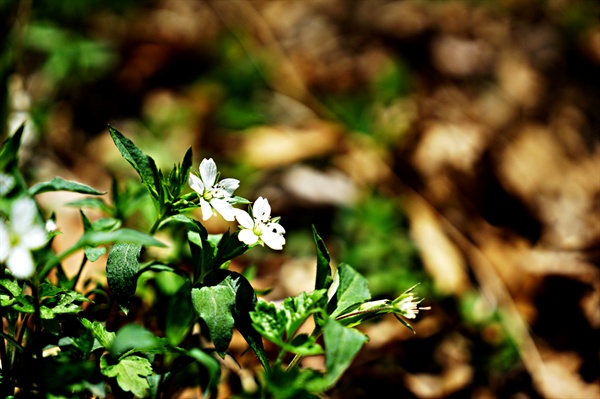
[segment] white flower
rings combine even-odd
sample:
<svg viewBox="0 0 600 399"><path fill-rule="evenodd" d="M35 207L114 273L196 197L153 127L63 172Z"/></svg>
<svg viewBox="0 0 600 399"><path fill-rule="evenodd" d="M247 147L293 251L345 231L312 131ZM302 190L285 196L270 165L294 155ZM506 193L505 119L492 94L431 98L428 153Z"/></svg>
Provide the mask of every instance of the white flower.
<svg viewBox="0 0 600 399"><path fill-rule="evenodd" d="M0 262L6 264L13 275L18 278L28 278L34 273L35 267L33 258L31 251L42 247L47 241L47 234L44 227L35 223L36 210L36 206L34 201L28 198L24 198L14 201L11 207L10 222L9 226L0 218Z"/></svg>
<svg viewBox="0 0 600 399"><path fill-rule="evenodd" d="M235 217L240 225L241 229L238 235L239 240L248 245L253 245L257 243L261 245L265 244L271 248L277 250L281 250L285 242L284 234L285 230L278 222L279 218L271 218L271 208L266 198L259 197L255 202L252 208L252 216L248 213L239 209L235 209Z"/></svg>
<svg viewBox="0 0 600 399"><path fill-rule="evenodd" d="M218 174L216 165L212 158L202 160L199 170L200 172L200 177L190 173L188 182L190 186L200 196L200 204L202 212L203 220L209 219L213 214L213 209L223 216L226 221L233 221L235 217L234 209L230 201L234 192L239 186L239 180L230 178L224 179L217 183Z"/></svg>
<svg viewBox="0 0 600 399"><path fill-rule="evenodd" d="M412 295L408 295L400 300L399 302L395 303L395 307L400 314L405 317L409 319L415 319L420 310L429 310L431 307L418 307L418 304L423 300L418 300Z"/></svg>

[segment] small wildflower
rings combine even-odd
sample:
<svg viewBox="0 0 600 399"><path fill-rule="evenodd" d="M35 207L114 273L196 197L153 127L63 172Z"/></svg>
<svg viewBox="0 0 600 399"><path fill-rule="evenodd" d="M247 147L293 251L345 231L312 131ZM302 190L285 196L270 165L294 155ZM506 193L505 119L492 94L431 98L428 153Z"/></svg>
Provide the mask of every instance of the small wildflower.
<svg viewBox="0 0 600 399"><path fill-rule="evenodd" d="M14 201L11 207L10 217L8 225L4 220L0 219L0 262L5 263L12 274L16 277L21 279L30 277L34 273L35 267L33 258L31 251L42 247L47 241L47 234L44 227L35 223L36 207L35 202L27 197Z"/></svg>
<svg viewBox="0 0 600 399"><path fill-rule="evenodd" d="M56 230L57 226L55 220L51 219L48 219L45 224L45 228L48 233L52 233Z"/></svg>
<svg viewBox="0 0 600 399"><path fill-rule="evenodd" d="M399 314L409 319L415 319L420 310L429 310L431 307L419 307L418 304L423 300L418 300L413 294L405 296L401 296L399 301L394 303L394 306Z"/></svg>
<svg viewBox="0 0 600 399"><path fill-rule="evenodd" d="M190 186L199 196L203 220L209 219L213 214L213 210L222 215L225 220L232 221L235 219L234 209L231 203L233 193L239 186L239 180L230 178L224 179L217 183L218 174L216 165L212 158L202 160L199 169L200 177L190 173L188 182Z"/></svg>
<svg viewBox="0 0 600 399"><path fill-rule="evenodd" d="M257 243L261 245L265 244L269 247L276 250L281 250L285 242L284 234L285 230L279 223L279 218L271 218L271 208L267 199L260 197L255 201L253 208L250 208L252 215L240 209L235 209L235 216L241 228L238 236L239 240L248 245L253 245Z"/></svg>

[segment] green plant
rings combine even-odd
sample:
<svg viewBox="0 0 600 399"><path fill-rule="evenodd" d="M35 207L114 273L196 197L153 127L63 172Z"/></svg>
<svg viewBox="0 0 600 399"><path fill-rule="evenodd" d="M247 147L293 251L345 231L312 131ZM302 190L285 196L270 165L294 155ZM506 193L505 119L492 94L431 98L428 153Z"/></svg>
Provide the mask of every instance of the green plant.
<svg viewBox="0 0 600 399"><path fill-rule="evenodd" d="M0 271L0 308L2 312L0 393L3 398L37 393L52 398L75 398L96 396L168 398L183 387L180 376L196 370L186 384L200 387L205 397L217 394L222 366L217 358L227 356L234 329L239 331L263 367L257 396L283 398L312 397L333 387L368 338L355 327L368 320L390 312L412 331L406 319L414 319L421 308L411 288L394 300L372 300L365 278L348 264L333 267L323 240L313 228L317 257L314 291L285 299L279 306L259 298L247 277L228 268L230 261L260 244L280 251L285 243L285 231L278 217L272 217L268 200L260 196L254 203L234 195L240 181L229 178L220 180L215 162L208 158L201 162L199 176L192 172L192 149L168 174L158 169L154 160L113 127L109 127L110 135L124 159L136 170L156 212L147 233L124 226L142 197L140 189L121 189L115 179L109 203L99 197L106 194L86 185L58 178L28 188L18 168L18 154L23 126L0 147L0 262L5 266ZM60 254L53 253L51 243L58 233L54 216L46 219L33 198L43 192L63 190L93 195L70 205L99 210L107 216L92 222L81 210L84 232L75 245ZM107 287L100 286L83 294L75 290L82 268L106 254ZM141 281L155 289L156 322L130 316ZM203 221L218 213L226 220L239 222L239 231L209 234L203 224L188 213L200 207ZM153 255L150 247L166 247L154 236L158 231L171 232L171 252L161 257ZM82 252L81 268L75 276L69 278L60 263L66 258ZM298 366L304 356L325 355L325 373ZM277 347L277 357L270 360L263 343L263 337ZM94 311L94 304L109 300L109 316ZM299 328L311 317L315 327L310 335L299 333ZM247 212L234 205L248 205ZM31 374L32 366L41 372Z"/></svg>

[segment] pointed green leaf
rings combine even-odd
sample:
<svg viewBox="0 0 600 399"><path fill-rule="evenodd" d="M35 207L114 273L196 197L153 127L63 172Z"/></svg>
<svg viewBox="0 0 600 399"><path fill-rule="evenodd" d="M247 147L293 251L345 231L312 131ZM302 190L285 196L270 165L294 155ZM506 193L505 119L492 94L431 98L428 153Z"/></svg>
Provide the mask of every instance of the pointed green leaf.
<svg viewBox="0 0 600 399"><path fill-rule="evenodd" d="M330 264L330 256L323 240L318 234L314 225L312 226L313 232L313 236L315 243L317 251L317 265L316 278L315 289L328 289L331 284L333 280L332 275Z"/></svg>
<svg viewBox="0 0 600 399"><path fill-rule="evenodd" d="M109 126L109 132L116 146L123 158L129 162L138 173L141 178L142 182L148 189L153 197L157 199L158 193L156 190L159 185L155 180L156 166L151 158L145 154L129 139L113 127Z"/></svg>
<svg viewBox="0 0 600 399"><path fill-rule="evenodd" d="M346 370L350 365L352 361L364 344L369 339L366 335L355 329L345 327L332 318L328 318L323 329L323 336L325 347L325 359L327 371L324 379L325 389L332 387Z"/></svg>
<svg viewBox="0 0 600 399"><path fill-rule="evenodd" d="M90 231L84 233L76 245L78 249L87 245L92 246L96 246L118 242L127 242L145 246L152 246L165 247L166 245L147 234L139 231L127 228L122 228L114 231Z"/></svg>
<svg viewBox="0 0 600 399"><path fill-rule="evenodd" d="M139 257L141 249L141 245L128 243L117 243L110 248L106 266L107 282L119 306L124 313L127 314L131 303L131 299L135 293L137 282L137 274L140 268Z"/></svg>
<svg viewBox="0 0 600 399"><path fill-rule="evenodd" d="M253 288L250 284L241 274L221 269L216 269L208 274L204 281L205 287L192 289L192 301L195 309L206 325L209 330L209 334L215 345L217 352L222 356L228 348L232 334L232 330L235 325L257 356L262 365L268 370L269 366L260 335L252 327L250 312L254 310L256 298Z"/></svg>
<svg viewBox="0 0 600 399"><path fill-rule="evenodd" d="M341 314L347 309L351 307L362 303L369 300L371 297L367 280L359 273L348 264L341 264L338 269L339 277L339 285L328 306L328 313L334 318Z"/></svg>
<svg viewBox="0 0 600 399"><path fill-rule="evenodd" d="M230 234L228 229L222 236L217 245L217 252L211 268L219 268L225 263L245 253L250 248L238 239L239 232L234 232L234 234Z"/></svg>
<svg viewBox="0 0 600 399"><path fill-rule="evenodd" d="M20 147L21 140L24 130L24 124L21 124L14 134L8 137L4 140L0 149L0 170L4 171L11 169L17 165L18 156L18 152Z"/></svg>
<svg viewBox="0 0 600 399"><path fill-rule="evenodd" d="M66 191L80 193L85 194L98 195L102 195L106 193L97 190L87 185L72 181L66 180L60 177L55 177L47 182L42 182L37 184L33 186L29 189L29 194L32 196L47 192L60 191Z"/></svg>
<svg viewBox="0 0 600 399"><path fill-rule="evenodd" d="M91 198L84 198L80 200L72 201L65 205L70 206L81 208L86 208L97 209L109 215L113 215L114 211L106 202L99 198L89 197Z"/></svg>
<svg viewBox="0 0 600 399"><path fill-rule="evenodd" d="M207 286L192 289L192 301L194 308L209 330L209 335L215 346L216 351L223 357L228 348L232 337L234 324L233 311L235 304L235 293L230 280L224 280L222 284L213 286Z"/></svg>

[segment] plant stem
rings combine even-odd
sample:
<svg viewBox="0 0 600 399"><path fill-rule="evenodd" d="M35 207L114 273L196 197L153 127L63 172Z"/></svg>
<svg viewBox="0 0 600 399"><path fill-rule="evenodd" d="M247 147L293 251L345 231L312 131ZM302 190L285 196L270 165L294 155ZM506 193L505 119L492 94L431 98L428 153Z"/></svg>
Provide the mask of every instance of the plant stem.
<svg viewBox="0 0 600 399"><path fill-rule="evenodd" d="M74 290L82 273L84 267L87 262L87 257L84 255L81 263L77 273L73 280L72 279L71 288L72 289Z"/></svg>
<svg viewBox="0 0 600 399"><path fill-rule="evenodd" d="M163 219L162 217L158 217L156 221L151 228L149 232L150 235L153 235L157 230L159 226Z"/></svg>
<svg viewBox="0 0 600 399"><path fill-rule="evenodd" d="M286 368L286 372L292 369L298 365L300 361L304 358L304 356L297 354L296 354L292 360L288 365ZM321 328L317 325L313 330L311 334L312 337L318 338L321 334Z"/></svg>
<svg viewBox="0 0 600 399"><path fill-rule="evenodd" d="M3 397L12 396L14 393L14 388L12 383L11 372L11 363L8 355L4 337L4 333L2 330L3 336L0 337L0 360L2 364L2 380L7 385L1 384L0 387L0 394ZM0 322L4 323L3 322L3 318L0 318Z"/></svg>
<svg viewBox="0 0 600 399"><path fill-rule="evenodd" d="M39 295L39 287L37 283L31 284L32 292L34 300L34 314L35 336L34 347L36 358L36 362L38 365L38 393L45 393L45 386L43 364L43 350L41 340L40 342L42 326L41 321L41 312L40 303L41 299Z"/></svg>

